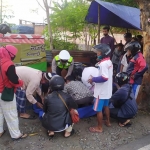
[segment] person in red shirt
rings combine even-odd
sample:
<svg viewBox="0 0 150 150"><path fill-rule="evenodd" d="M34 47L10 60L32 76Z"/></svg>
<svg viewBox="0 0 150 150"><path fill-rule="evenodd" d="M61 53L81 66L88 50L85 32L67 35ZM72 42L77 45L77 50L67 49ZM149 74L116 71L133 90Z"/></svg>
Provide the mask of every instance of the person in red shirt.
<svg viewBox="0 0 150 150"><path fill-rule="evenodd" d="M128 51L132 57L132 58L129 63L127 70L127 72L130 77L130 82L128 83L132 84L133 91L135 96L135 100L137 98L140 87L141 86L144 73L148 70L148 67L146 61L143 56L140 50L141 49L141 45L136 41L135 41L128 43L125 47L125 51Z"/></svg>
<svg viewBox="0 0 150 150"><path fill-rule="evenodd" d="M19 80L18 75L17 77L14 64L12 61L15 57L17 53L17 48L11 45L7 45L5 46L0 48L0 75L1 73L0 80L0 138L5 132L4 128L3 130L4 118L5 118L10 134L12 139L15 140L22 139L27 137L27 134L22 134L19 129L19 124L17 111L16 104L16 97L14 96L14 99L11 101L4 101L1 97L3 91L5 87L14 89L14 95L16 88L24 86L23 85L23 81Z"/></svg>

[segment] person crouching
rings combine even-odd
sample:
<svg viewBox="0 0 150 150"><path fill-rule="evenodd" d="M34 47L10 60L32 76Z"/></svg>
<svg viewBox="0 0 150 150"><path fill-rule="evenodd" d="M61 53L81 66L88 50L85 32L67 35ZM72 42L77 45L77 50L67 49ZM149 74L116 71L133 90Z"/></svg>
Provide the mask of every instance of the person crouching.
<svg viewBox="0 0 150 150"><path fill-rule="evenodd" d="M50 81L50 88L52 92L51 94L47 94L49 95L45 98L44 103L43 109L45 114L43 116L42 123L43 127L47 129L48 131L48 136L53 137L55 132L60 132L65 131L64 137L67 138L71 136L74 133L72 120L69 112L60 97L62 97L66 104L69 109L77 109L77 105L70 95L67 94L62 91L64 88L65 81L64 80L61 76L56 75L52 77L52 78Z"/></svg>
<svg viewBox="0 0 150 150"><path fill-rule="evenodd" d="M137 104L136 102L132 88L132 85L128 84L129 80L129 76L126 72L122 72L117 74L116 77L117 82L120 87L112 96L111 98L110 111L110 116L113 118L118 120L119 124L119 126L124 127L126 126L127 127L131 126L130 119L134 117L136 114L138 110Z"/></svg>

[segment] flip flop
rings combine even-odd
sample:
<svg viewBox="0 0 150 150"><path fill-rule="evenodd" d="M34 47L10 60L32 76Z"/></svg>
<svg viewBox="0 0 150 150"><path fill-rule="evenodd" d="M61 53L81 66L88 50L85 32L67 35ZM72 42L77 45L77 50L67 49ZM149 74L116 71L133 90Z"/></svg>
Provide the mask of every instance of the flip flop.
<svg viewBox="0 0 150 150"><path fill-rule="evenodd" d="M5 134L6 130L4 130L1 135L0 138Z"/></svg>
<svg viewBox="0 0 150 150"><path fill-rule="evenodd" d="M123 123L122 126L118 125L121 127L129 127L133 124L129 122L128 123L124 125Z"/></svg>
<svg viewBox="0 0 150 150"><path fill-rule="evenodd" d="M21 134L23 135L18 138L12 138L13 141L17 141L21 139L25 139L28 135L26 134Z"/></svg>
<svg viewBox="0 0 150 150"><path fill-rule="evenodd" d="M65 138L69 138L71 136L75 133L75 130L73 128L69 136L65 137L67 136L64 135Z"/></svg>
<svg viewBox="0 0 150 150"><path fill-rule="evenodd" d="M30 115L29 118L19 117L23 119L27 119L34 120L38 118L34 115Z"/></svg>
<svg viewBox="0 0 150 150"><path fill-rule="evenodd" d="M102 133L104 131L97 130L93 127L90 127L89 130L91 133Z"/></svg>

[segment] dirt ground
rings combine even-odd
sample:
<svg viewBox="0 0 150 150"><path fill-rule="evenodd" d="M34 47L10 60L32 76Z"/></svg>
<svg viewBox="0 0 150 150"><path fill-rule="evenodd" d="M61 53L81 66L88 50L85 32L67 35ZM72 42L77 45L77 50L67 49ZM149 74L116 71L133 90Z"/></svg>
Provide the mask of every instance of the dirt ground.
<svg viewBox="0 0 150 150"><path fill-rule="evenodd" d="M139 112L136 118L132 120L132 126L128 128L122 127L122 128L118 126L117 122L115 120L111 120L112 126L113 127L108 127L104 126L104 132L102 133L96 133L96 134L88 132L88 128L96 124L96 116L84 119L81 119L79 123L74 126L75 131L76 131L74 135L66 140L63 136L63 133L57 133L53 139L49 139L46 134L46 130L42 127L39 119L33 120L28 120L20 119L20 129L25 133L33 133L38 132L38 135L30 136L26 139L18 141L12 141L9 134L6 124L5 127L7 131L4 135L0 140L0 150L93 150L91 149L98 150L114 150L119 147L130 142L149 134L150 134L150 115L149 113Z"/></svg>

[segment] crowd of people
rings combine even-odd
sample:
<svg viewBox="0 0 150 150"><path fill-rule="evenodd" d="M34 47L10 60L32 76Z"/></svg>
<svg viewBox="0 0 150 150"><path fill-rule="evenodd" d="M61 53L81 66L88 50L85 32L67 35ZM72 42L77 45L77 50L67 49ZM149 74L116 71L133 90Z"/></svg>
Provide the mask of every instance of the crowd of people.
<svg viewBox="0 0 150 150"><path fill-rule="evenodd" d="M27 119L36 119L36 116L29 115L26 111L26 104L27 100L31 103L44 111L41 122L43 127L45 128L49 137L54 137L55 133L64 131L64 137L67 138L74 134L74 124L70 114L70 110L76 111L77 108L93 105L93 109L97 114L97 125L93 127L89 127L89 131L93 133L99 133L103 132L103 122L107 127L111 126L110 116L111 117L117 120L120 127L131 126L130 120L136 116L138 108L136 101L144 73L146 72L148 68L145 60L142 54L142 37L138 36L133 39L131 33L124 34L125 44L119 43L115 49L114 42L115 42L114 38L108 35L109 31L109 27L104 27L103 30L104 36L101 40L100 44L94 46L92 50L97 54L97 64L92 67L85 68L82 73L82 81L77 81L72 74L74 67L74 60L67 50L63 50L56 56L54 58L52 62L52 72L45 72L25 66L19 66L15 67L13 61L17 53L17 48L9 44L0 48L0 71L1 75L0 80L0 139L5 132L3 126L5 118L12 140L25 139L28 135L19 131L19 126L18 113L20 118ZM66 76L62 78L62 70L66 70L67 72Z"/></svg>

